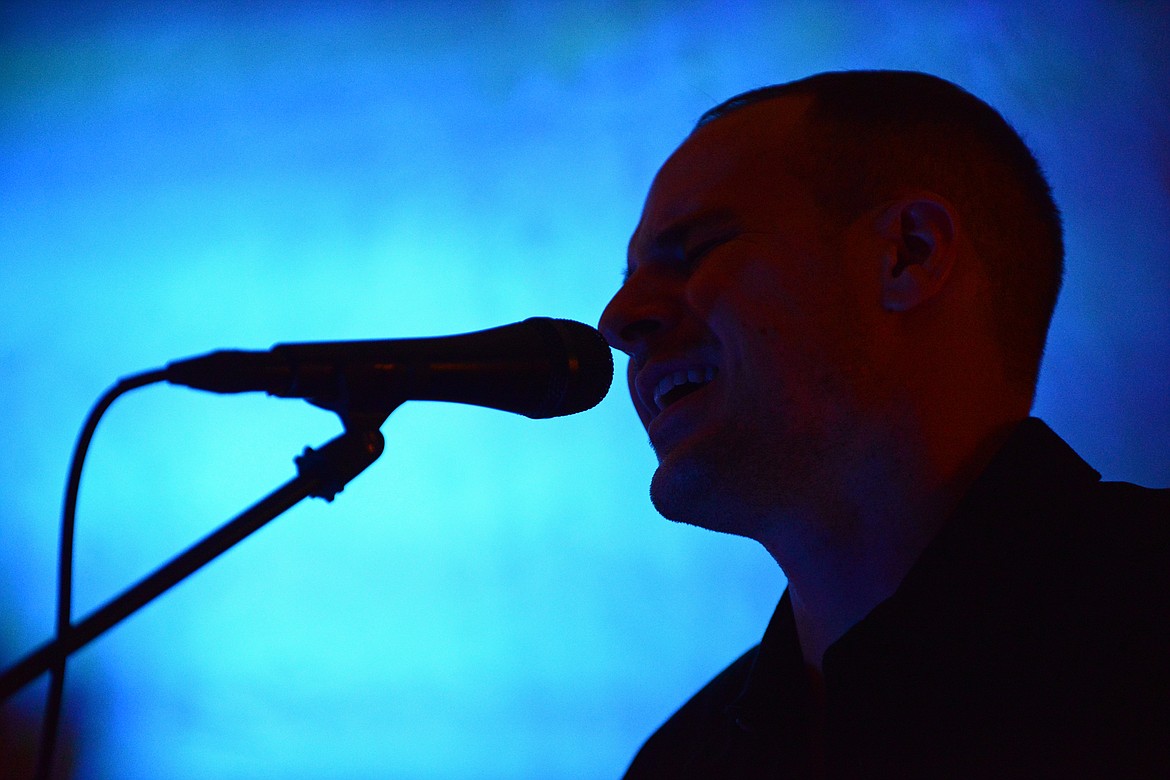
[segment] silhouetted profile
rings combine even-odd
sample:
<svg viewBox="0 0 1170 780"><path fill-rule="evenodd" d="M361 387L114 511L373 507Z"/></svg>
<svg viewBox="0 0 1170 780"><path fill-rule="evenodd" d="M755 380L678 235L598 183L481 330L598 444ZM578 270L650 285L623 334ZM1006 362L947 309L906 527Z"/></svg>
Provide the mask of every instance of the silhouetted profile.
<svg viewBox="0 0 1170 780"><path fill-rule="evenodd" d="M664 517L758 540L787 575L788 586L761 641L694 696L647 741L629 768L628 777L1170 777L1170 555L1170 491L1106 482L1041 421L1029 417L1042 353L1062 274L1063 252L1060 214L1031 151L995 110L948 81L911 72L841 72L744 93L712 109L658 172L629 246L627 276L599 323L609 342L629 355L630 394L659 460L650 495Z"/></svg>

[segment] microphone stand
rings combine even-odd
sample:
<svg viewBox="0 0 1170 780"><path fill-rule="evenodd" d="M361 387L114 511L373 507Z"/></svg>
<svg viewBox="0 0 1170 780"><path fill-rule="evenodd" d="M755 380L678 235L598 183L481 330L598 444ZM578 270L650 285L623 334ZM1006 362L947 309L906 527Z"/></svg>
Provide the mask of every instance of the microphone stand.
<svg viewBox="0 0 1170 780"><path fill-rule="evenodd" d="M349 482L377 459L384 449L384 438L377 428L362 427L348 430L316 450L309 448L294 461L298 471L297 476L96 610L53 640L30 653L0 675L0 701L5 699L208 563L305 498L314 497L330 501Z"/></svg>

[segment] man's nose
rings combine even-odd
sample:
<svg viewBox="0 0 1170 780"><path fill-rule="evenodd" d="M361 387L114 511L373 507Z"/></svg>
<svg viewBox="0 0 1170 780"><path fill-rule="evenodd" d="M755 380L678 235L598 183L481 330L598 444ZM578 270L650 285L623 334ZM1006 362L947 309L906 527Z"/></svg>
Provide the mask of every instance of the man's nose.
<svg viewBox="0 0 1170 780"><path fill-rule="evenodd" d="M660 295L648 295L642 284L637 284L631 279L615 294L603 312L598 326L609 345L633 357L650 337L663 329L668 319L667 308Z"/></svg>

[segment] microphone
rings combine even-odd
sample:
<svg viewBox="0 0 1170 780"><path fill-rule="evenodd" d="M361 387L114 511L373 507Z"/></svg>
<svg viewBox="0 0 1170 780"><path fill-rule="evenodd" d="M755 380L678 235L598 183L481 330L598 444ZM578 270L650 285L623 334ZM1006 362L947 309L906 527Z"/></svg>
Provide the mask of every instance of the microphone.
<svg viewBox="0 0 1170 780"><path fill-rule="evenodd" d="M379 416L378 424L403 402L410 400L443 401L483 406L541 419L572 414L590 409L605 397L613 378L613 358L608 344L596 329L575 321L536 317L516 323L459 335L425 338L277 344L267 351L224 350L168 363L164 371L167 382L219 393L262 391L274 396L303 399L339 414L347 425L355 417Z"/></svg>

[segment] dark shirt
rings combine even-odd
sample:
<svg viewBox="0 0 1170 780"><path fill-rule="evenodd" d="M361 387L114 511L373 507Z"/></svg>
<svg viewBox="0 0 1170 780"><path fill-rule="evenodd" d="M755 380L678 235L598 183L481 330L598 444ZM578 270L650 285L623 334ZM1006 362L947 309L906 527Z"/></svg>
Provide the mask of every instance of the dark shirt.
<svg viewBox="0 0 1170 780"><path fill-rule="evenodd" d="M829 648L822 661L826 711L823 728L815 728L810 680L803 661L786 592L760 642L704 687L647 741L628 770L627 778L867 777L871 778L1170 777L1170 490L1151 490L1124 483L1107 483L1040 420L1030 419L1021 424L893 594Z"/></svg>

